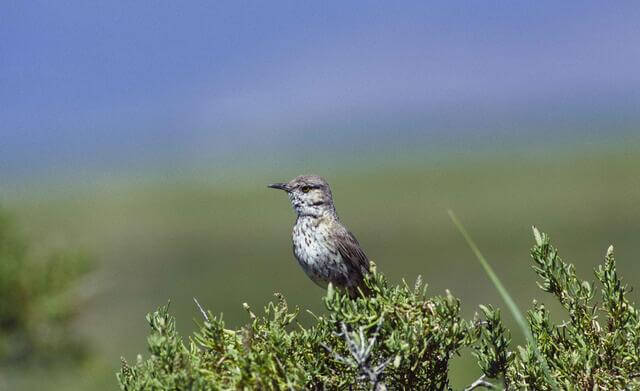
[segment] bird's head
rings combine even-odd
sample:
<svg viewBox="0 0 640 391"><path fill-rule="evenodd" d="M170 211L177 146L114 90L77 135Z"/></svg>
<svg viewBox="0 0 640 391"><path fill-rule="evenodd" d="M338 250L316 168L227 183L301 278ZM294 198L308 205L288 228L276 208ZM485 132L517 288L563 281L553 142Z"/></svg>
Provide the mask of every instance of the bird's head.
<svg viewBox="0 0 640 391"><path fill-rule="evenodd" d="M332 194L329 185L325 179L319 176L313 175L301 175L285 183L274 183L267 186L271 188L283 190L287 192L295 212L300 216L320 216L329 213L335 214L335 209L333 203Z"/></svg>

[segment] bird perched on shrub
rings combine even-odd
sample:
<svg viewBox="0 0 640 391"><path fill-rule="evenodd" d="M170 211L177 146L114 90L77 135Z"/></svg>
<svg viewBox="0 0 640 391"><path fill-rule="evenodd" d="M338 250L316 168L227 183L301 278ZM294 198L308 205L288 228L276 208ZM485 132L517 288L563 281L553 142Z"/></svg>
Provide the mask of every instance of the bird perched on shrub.
<svg viewBox="0 0 640 391"><path fill-rule="evenodd" d="M267 187L286 191L297 217L292 234L294 255L306 273L315 283L324 288L330 283L339 289L346 290L352 299L358 295L358 287L363 294L369 293L363 283L364 276L369 272L369 261L354 235L343 225L336 212L330 187L324 178L314 175L301 175L286 183L274 183Z"/></svg>

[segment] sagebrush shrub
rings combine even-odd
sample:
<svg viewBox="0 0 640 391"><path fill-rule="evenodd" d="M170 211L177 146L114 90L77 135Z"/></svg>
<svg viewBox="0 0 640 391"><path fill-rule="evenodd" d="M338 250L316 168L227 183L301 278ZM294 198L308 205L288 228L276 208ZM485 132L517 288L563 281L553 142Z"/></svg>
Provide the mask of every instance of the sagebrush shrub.
<svg viewBox="0 0 640 391"><path fill-rule="evenodd" d="M351 389L374 390L397 389L450 390L449 361L468 347L477 358L479 379L469 389L488 384L487 379L508 389L593 389L608 390L633 389L640 385L640 322L636 311L626 297L628 289L617 276L612 248L607 253L604 264L596 270L596 277L602 286L600 304L594 302L595 292L592 284L578 279L572 265L564 263L550 244L547 236L536 231L536 244L532 251L534 268L540 279L540 288L554 295L568 312L568 318L558 325L552 323L544 306L536 301L526 316L534 339L523 346L511 347L510 333L503 325L499 310L492 306L480 306L480 315L469 321L460 318L460 301L448 292L443 296L428 297L419 277L412 288L406 284L391 287L384 276L374 268L365 281L372 295L354 299L330 286L324 299L327 314L314 317L314 324L306 329L296 322L298 308L291 310L282 295L265 307L264 315L257 315L245 304L249 317L248 325L236 330L226 329L222 319L202 310L203 321L199 330L185 342L176 332L174 318L170 316L166 305L146 317L152 329L148 340L150 356L145 361L140 355L134 365L123 360L118 379L123 390L201 390L242 389L246 390Z"/></svg>

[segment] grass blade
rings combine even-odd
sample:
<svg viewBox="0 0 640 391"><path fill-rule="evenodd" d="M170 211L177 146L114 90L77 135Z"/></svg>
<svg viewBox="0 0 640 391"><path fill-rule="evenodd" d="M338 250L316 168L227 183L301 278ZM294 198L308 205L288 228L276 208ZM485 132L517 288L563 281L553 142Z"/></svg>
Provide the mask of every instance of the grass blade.
<svg viewBox="0 0 640 391"><path fill-rule="evenodd" d="M552 375L545 358L541 355L536 342L522 313L492 268L462 224L458 219L452 210L448 210L448 214L452 221L467 243L484 269L490 279L502 297L528 342L533 346L536 355L545 373L548 382L554 390L560 390Z"/></svg>

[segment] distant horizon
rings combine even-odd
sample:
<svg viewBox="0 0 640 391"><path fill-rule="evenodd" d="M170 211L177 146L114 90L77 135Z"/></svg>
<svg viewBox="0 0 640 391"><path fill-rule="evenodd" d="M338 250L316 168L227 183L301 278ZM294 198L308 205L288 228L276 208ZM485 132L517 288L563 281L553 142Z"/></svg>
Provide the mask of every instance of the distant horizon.
<svg viewBox="0 0 640 391"><path fill-rule="evenodd" d="M524 142L517 143L517 137L510 140L490 138L479 144L477 139L455 147L428 146L420 144L409 146L387 146L369 154L341 153L337 151L325 157L315 154L311 156L288 156L284 159L279 159L276 150L268 156L238 157L221 157L215 160L205 161L173 160L164 158L142 162L135 166L128 165L123 161L120 166L67 167L59 171L46 169L28 176L4 176L0 196L0 207L3 201L16 201L22 198L44 199L79 195L105 191L111 193L123 190L175 183L198 183L208 186L223 186L246 187L257 178L263 177L269 181L283 180L287 177L301 173L313 173L327 176L348 173L423 167L428 171L443 166L452 166L491 161L495 162L517 160L531 163L582 159L589 155L597 159L605 156L636 155L640 158L640 134L636 132L621 132L615 139L592 136L577 142L576 138L540 133L537 140L531 138Z"/></svg>

